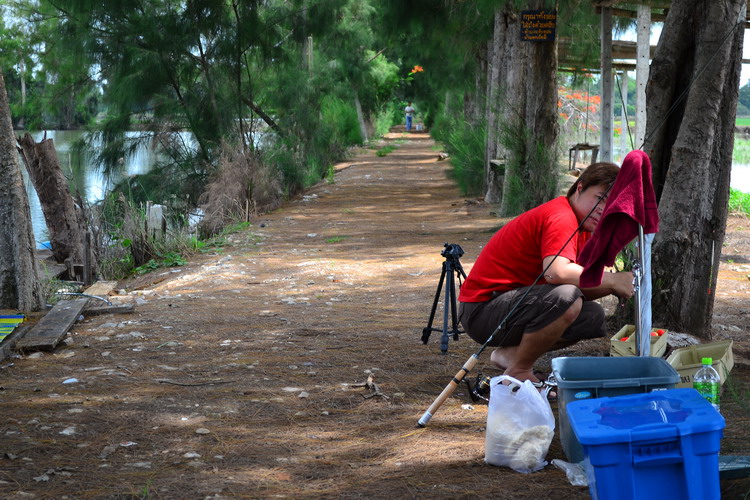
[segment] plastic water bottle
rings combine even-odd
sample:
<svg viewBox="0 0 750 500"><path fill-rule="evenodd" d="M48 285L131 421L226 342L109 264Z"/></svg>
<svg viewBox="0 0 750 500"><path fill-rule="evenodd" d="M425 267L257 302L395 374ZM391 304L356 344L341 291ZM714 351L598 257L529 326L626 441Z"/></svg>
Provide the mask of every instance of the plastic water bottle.
<svg viewBox="0 0 750 500"><path fill-rule="evenodd" d="M719 401L720 377L718 373L712 366L713 358L702 358L702 366L694 375L693 387L705 398L712 404L717 411L719 411Z"/></svg>

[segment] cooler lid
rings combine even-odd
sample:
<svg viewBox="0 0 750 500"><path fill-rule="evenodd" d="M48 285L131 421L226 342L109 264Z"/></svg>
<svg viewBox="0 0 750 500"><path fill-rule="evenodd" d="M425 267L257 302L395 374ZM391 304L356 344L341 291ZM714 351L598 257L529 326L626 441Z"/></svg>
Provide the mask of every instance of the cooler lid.
<svg viewBox="0 0 750 500"><path fill-rule="evenodd" d="M566 405L570 423L580 443L587 445L643 441L721 430L725 427L725 421L718 411L693 388L682 388L638 394L574 401Z"/></svg>

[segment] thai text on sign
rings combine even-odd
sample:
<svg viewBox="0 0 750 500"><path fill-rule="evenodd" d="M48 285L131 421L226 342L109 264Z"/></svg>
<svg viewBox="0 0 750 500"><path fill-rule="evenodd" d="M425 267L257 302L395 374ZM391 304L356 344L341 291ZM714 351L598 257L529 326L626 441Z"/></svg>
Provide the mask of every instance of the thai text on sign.
<svg viewBox="0 0 750 500"><path fill-rule="evenodd" d="M556 23L556 10L528 10L526 11L521 11L521 41L554 41L555 37Z"/></svg>

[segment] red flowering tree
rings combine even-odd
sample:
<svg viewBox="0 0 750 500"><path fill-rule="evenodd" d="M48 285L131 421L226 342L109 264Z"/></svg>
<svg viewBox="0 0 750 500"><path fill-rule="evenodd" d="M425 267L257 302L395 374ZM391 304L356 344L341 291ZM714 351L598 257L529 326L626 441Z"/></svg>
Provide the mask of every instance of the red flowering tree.
<svg viewBox="0 0 750 500"><path fill-rule="evenodd" d="M563 135L571 142L587 142L591 139L597 141L599 130L599 108L602 100L599 95L591 94L585 91L575 90L561 86L558 90L558 111Z"/></svg>

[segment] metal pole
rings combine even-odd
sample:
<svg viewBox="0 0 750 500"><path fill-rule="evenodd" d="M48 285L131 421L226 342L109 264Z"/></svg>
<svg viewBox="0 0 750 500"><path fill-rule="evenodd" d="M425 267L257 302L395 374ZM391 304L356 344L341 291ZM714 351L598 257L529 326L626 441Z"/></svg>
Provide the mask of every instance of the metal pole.
<svg viewBox="0 0 750 500"><path fill-rule="evenodd" d="M649 356L650 352L643 352L642 345L642 341L643 335L649 335L651 332L642 332L642 312L641 305L642 289L641 285L643 277L643 272L645 260L645 239L643 227L639 223L638 228L638 238L637 242L638 256L637 262L633 269L634 279L634 290L635 316L634 320L635 324L635 334L636 356Z"/></svg>

